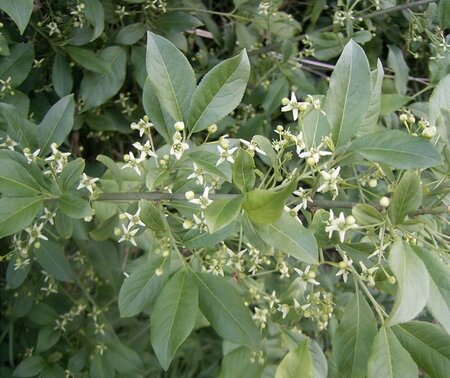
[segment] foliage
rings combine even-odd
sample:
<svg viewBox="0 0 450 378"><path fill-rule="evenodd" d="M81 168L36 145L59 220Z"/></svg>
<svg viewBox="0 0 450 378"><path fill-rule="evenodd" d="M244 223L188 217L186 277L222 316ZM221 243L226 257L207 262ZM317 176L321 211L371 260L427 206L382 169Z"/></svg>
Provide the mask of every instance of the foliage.
<svg viewBox="0 0 450 378"><path fill-rule="evenodd" d="M239 0L218 2L146 0L0 1L0 233L2 248L2 318L0 370L1 377L381 377L446 376L450 370L449 177L450 83L449 2L362 0L300 2Z"/></svg>

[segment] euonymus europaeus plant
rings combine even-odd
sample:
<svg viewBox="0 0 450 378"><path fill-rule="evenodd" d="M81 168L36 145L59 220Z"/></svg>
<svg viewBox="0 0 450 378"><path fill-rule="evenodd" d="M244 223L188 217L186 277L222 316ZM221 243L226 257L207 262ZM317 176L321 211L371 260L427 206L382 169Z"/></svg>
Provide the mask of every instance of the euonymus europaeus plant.
<svg viewBox="0 0 450 378"><path fill-rule="evenodd" d="M390 45L388 61L393 70L397 94L384 94L385 68L380 59L369 62L358 35L345 41L326 88L305 95L280 83L266 102L254 105L285 114L283 124L269 124L255 115L254 130L242 131L227 127L231 114L242 120L239 110L253 72L246 48L237 48L230 58L216 61L209 70L197 70L171 40L147 31L147 44L139 75L144 115L134 118L128 131L130 142L120 154L98 155L94 163L67 149L67 140L79 135L79 123L86 122L96 130L111 130L101 122L118 123L114 110L96 123L101 107L121 89L127 60L126 41L146 33L143 25L130 24L118 32L113 43L97 54L81 45L56 45L52 71L54 92L60 97L42 116L27 115L26 95L16 89L23 81L12 65L25 57L27 44L15 44L0 66L3 87L0 105L0 237L4 238L2 259L5 263L5 284L2 290L4 330L1 334L5 376L82 377L135 377L162 376L161 368L174 376L269 377L415 377L421 372L431 377L445 377L450 369L450 276L448 266L449 240L449 168L450 74L444 75L435 84L430 99L400 113L398 117L391 113L407 103L402 51ZM90 42L104 33L103 7L100 1L87 1L72 12L77 22L88 21ZM11 9L9 3L0 1L0 8L10 16L22 34L28 24L25 8ZM76 99L72 93L69 59L84 68ZM135 115L123 95L118 101L130 118ZM259 4L259 16L269 19L270 5ZM200 363L216 356L221 362ZM47 24L53 35L59 26Z"/></svg>

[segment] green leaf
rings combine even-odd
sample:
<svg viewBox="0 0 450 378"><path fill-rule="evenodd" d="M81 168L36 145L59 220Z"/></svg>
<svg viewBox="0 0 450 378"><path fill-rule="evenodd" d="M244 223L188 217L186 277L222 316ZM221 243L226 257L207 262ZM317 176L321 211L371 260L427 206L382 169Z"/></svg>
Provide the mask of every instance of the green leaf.
<svg viewBox="0 0 450 378"><path fill-rule="evenodd" d="M328 122L327 117L318 109L314 109L306 114L303 120L303 132L304 140L306 145L306 149L310 149L312 147L316 147L322 142L322 138L330 134L330 126Z"/></svg>
<svg viewBox="0 0 450 378"><path fill-rule="evenodd" d="M377 63L377 69L371 72L371 76L372 90L371 99L366 113L362 122L362 128L370 129L374 129L377 125L380 114L381 106L381 100L382 86L384 75L384 71L383 66L380 60L378 58Z"/></svg>
<svg viewBox="0 0 450 378"><path fill-rule="evenodd" d="M110 238L114 233L114 229L119 226L119 217L117 212L110 217L106 219L101 221L96 228L89 232L91 238L96 241L104 241Z"/></svg>
<svg viewBox="0 0 450 378"><path fill-rule="evenodd" d="M98 351L95 351L90 357L89 375L92 377L104 378L115 377L114 367L112 363L106 357L106 355L102 356Z"/></svg>
<svg viewBox="0 0 450 378"><path fill-rule="evenodd" d="M151 318L151 343L159 362L165 371L169 368L170 364L178 349L192 331L194 327L198 308L198 290L192 275L185 272L177 272L166 284L163 288L155 303Z"/></svg>
<svg viewBox="0 0 450 378"><path fill-rule="evenodd" d="M6 280L7 284L10 289L16 289L21 286L26 279L31 269L32 265L33 264L29 264L21 269L15 269L16 258L13 255L8 264L6 275Z"/></svg>
<svg viewBox="0 0 450 378"><path fill-rule="evenodd" d="M88 201L84 199L77 193L65 192L59 197L58 204L59 208L66 214L72 218L83 218L92 215L92 210L90 205Z"/></svg>
<svg viewBox="0 0 450 378"><path fill-rule="evenodd" d="M93 72L101 74L105 74L111 71L110 64L108 60L104 56L98 55L91 50L86 48L77 47L71 46L66 46L65 50L75 62L85 69Z"/></svg>
<svg viewBox="0 0 450 378"><path fill-rule="evenodd" d="M50 325L39 329L36 347L36 353L40 353L49 349L53 347L57 343L60 338L60 331L54 329L54 325Z"/></svg>
<svg viewBox="0 0 450 378"><path fill-rule="evenodd" d="M36 250L35 255L37 261L41 266L42 268L56 279L60 281L67 282L73 282L75 274L70 264L65 256L63 247L55 242L49 241L42 241L40 248Z"/></svg>
<svg viewBox="0 0 450 378"><path fill-rule="evenodd" d="M73 86L73 79L70 68L69 64L63 55L59 53L56 53L53 65L52 72L52 81L53 87L55 91L61 98L70 94L72 90Z"/></svg>
<svg viewBox="0 0 450 378"><path fill-rule="evenodd" d="M386 378L407 378L418 377L418 368L417 366L409 354L402 346L392 330L383 326L379 331L375 338L370 356L368 362L368 378L377 378L381 377Z"/></svg>
<svg viewBox="0 0 450 378"><path fill-rule="evenodd" d="M105 24L105 16L103 7L102 3L98 0L84 0L85 9L84 12L86 18L89 23L94 27L94 31L90 41L91 42L99 37L103 33Z"/></svg>
<svg viewBox="0 0 450 378"><path fill-rule="evenodd" d="M146 63L148 78L152 85L161 105L170 115L176 121L181 121L186 120L190 101L195 89L196 82L193 70L185 56L170 42L164 38L148 31L147 36L148 40L147 45Z"/></svg>
<svg viewBox="0 0 450 378"><path fill-rule="evenodd" d="M204 210L205 222L208 227L209 232L213 233L221 229L226 226L235 221L241 210L244 197L241 195L237 197L230 199L219 199L214 201Z"/></svg>
<svg viewBox="0 0 450 378"><path fill-rule="evenodd" d="M64 239L69 239L72 237L74 229L74 223L71 217L70 217L60 210L58 209L56 212L55 218L54 219L55 227L57 231L59 236Z"/></svg>
<svg viewBox="0 0 450 378"><path fill-rule="evenodd" d="M424 263L429 274L430 278L430 295L428 299L427 306L432 314L443 326L450 335L450 270L448 266L440 260L434 250L430 250L417 246L412 246L414 251Z"/></svg>
<svg viewBox="0 0 450 378"><path fill-rule="evenodd" d="M31 71L34 58L34 48L33 43L21 43L13 45L10 49L10 55L3 57L0 61L0 79L6 80L11 76L11 83L12 87L17 87L25 81ZM2 0L6 2L10 0Z"/></svg>
<svg viewBox="0 0 450 378"><path fill-rule="evenodd" d="M232 177L233 183L243 194L253 189L256 179L255 172L254 174L255 164L253 158L248 152L242 149L239 149L234 162L232 166Z"/></svg>
<svg viewBox="0 0 450 378"><path fill-rule="evenodd" d="M190 107L188 127L191 133L197 132L205 129L210 125L218 121L237 107L241 101L250 75L250 65L246 51L242 50L237 56L229 59L221 63L212 69L205 75L196 89L193 95Z"/></svg>
<svg viewBox="0 0 450 378"><path fill-rule="evenodd" d="M283 212L285 201L292 193L296 189L297 181L292 179L287 185L276 190L271 190L255 189L247 193L244 201L243 208L246 212L250 220L258 224L268 224L273 222L280 218Z"/></svg>
<svg viewBox="0 0 450 378"><path fill-rule="evenodd" d="M412 321L392 328L398 339L403 346L410 354L418 366L433 378L447 377L450 370L450 337L442 328L430 323L418 321Z"/></svg>
<svg viewBox="0 0 450 378"><path fill-rule="evenodd" d="M392 45L388 45L389 51L387 61L389 69L390 68L394 71L395 77L394 75L395 86L398 93L402 95L406 94L409 74L409 68L406 63L403 56L402 52L398 46Z"/></svg>
<svg viewBox="0 0 450 378"><path fill-rule="evenodd" d="M379 211L371 205L365 204L358 204L352 208L352 214L356 220L358 225L363 226L374 225L379 224L383 222L383 218Z"/></svg>
<svg viewBox="0 0 450 378"><path fill-rule="evenodd" d="M444 111L450 109L450 73L442 79L440 81L435 88L430 98L429 103L429 115L428 119L431 126L436 126L439 134L444 141L448 143L448 136L449 130L448 125L446 126L445 122L438 122L445 119ZM450 4L449 0L446 2Z"/></svg>
<svg viewBox="0 0 450 378"><path fill-rule="evenodd" d="M8 159L0 159L0 193L6 196L21 197L28 197L40 194L40 189L38 184L31 174L20 164L15 161Z"/></svg>
<svg viewBox="0 0 450 378"><path fill-rule="evenodd" d="M117 183L119 191L120 189L121 191L122 183L122 171L118 166L116 162L115 162L110 158L104 155L98 155L96 159L98 161L105 165L111 173Z"/></svg>
<svg viewBox="0 0 450 378"><path fill-rule="evenodd" d="M0 56L6 56L10 55L10 51L9 47L8 42L3 34L3 33L0 32Z"/></svg>
<svg viewBox="0 0 450 378"><path fill-rule="evenodd" d="M43 201L41 197L2 197L0 200L0 238L10 235L22 230L31 224L34 218L42 209Z"/></svg>
<svg viewBox="0 0 450 378"><path fill-rule="evenodd" d="M146 24L141 23L133 23L135 24L130 24L120 29L115 39L115 43L123 45L132 45L136 43L143 37L147 30Z"/></svg>
<svg viewBox="0 0 450 378"><path fill-rule="evenodd" d="M383 115L387 115L395 111L396 111L413 99L411 97L397 94L382 94L381 97L380 114Z"/></svg>
<svg viewBox="0 0 450 378"><path fill-rule="evenodd" d="M302 226L298 220L291 216L285 213L278 220L271 224L264 225L255 223L254 227L259 237L267 244L283 252L292 256L298 260L310 264L318 264L318 249L315 237L311 231Z"/></svg>
<svg viewBox="0 0 450 378"><path fill-rule="evenodd" d="M22 36L30 20L33 8L33 0L0 0L0 10L1 10L8 14L17 26Z"/></svg>
<svg viewBox="0 0 450 378"><path fill-rule="evenodd" d="M119 295L118 304L121 317L130 317L138 314L147 307L153 303L159 294L167 278L168 262L161 257L159 257L147 263L141 265L136 268L124 282L120 290ZM155 270L160 267L163 269L163 275L159 276L155 274Z"/></svg>
<svg viewBox="0 0 450 378"><path fill-rule="evenodd" d="M255 360L252 362L251 358L253 357L253 351L246 347L240 347L235 349L226 355L223 359L221 363L221 370L218 378L235 378L260 377L264 367Z"/></svg>
<svg viewBox="0 0 450 378"><path fill-rule="evenodd" d="M150 201L141 200L139 203L139 208L141 209L140 216L141 221L150 229L157 231L163 231L166 229L166 225L163 212L162 213L161 208L156 206Z"/></svg>
<svg viewBox="0 0 450 378"><path fill-rule="evenodd" d="M141 359L139 355L135 350L128 347L123 344L117 340L112 340L107 343L106 357L109 361L109 364L113 366L119 373L123 374L137 372L143 368L143 364Z"/></svg>
<svg viewBox="0 0 450 378"><path fill-rule="evenodd" d="M369 134L356 139L347 150L357 152L369 160L388 165L394 168L405 169L427 168L441 164L441 157L435 147L429 142L421 138L408 135L407 133L395 130L390 130Z"/></svg>
<svg viewBox="0 0 450 378"><path fill-rule="evenodd" d="M260 135L254 135L252 139L252 141L256 143L262 151L266 154L271 166L275 168L277 168L278 164L278 158L277 154L274 150L272 144L269 139L264 136ZM259 155L261 159L264 159L264 157L260 155Z"/></svg>
<svg viewBox="0 0 450 378"><path fill-rule="evenodd" d="M240 297L235 290L224 278L207 273L197 273L195 275L199 292L199 302L201 310L219 336L236 344L243 345L247 345L251 347L257 347L260 342L260 332L252 320L249 311L244 305Z"/></svg>
<svg viewBox="0 0 450 378"><path fill-rule="evenodd" d="M72 189L73 191L77 187L85 167L85 161L81 158L77 158L77 159L70 161L63 169L60 175L61 186L63 190L68 190Z"/></svg>
<svg viewBox="0 0 450 378"><path fill-rule="evenodd" d="M197 229L191 229L184 235L183 239L183 243L186 247L191 248L210 248L215 246L227 238L234 229L235 224L233 221L232 223L211 234Z"/></svg>
<svg viewBox="0 0 450 378"><path fill-rule="evenodd" d="M406 171L394 191L389 208L389 216L393 225L397 225L402 223L407 214L416 211L420 206L422 199L422 192L419 175L413 171Z"/></svg>
<svg viewBox="0 0 450 378"><path fill-rule="evenodd" d="M124 82L126 73L126 64L127 56L126 51L123 47L117 46L109 46L101 51L99 55L104 60L108 62L107 66L110 72L102 73L86 72L80 84L80 95L84 102L83 110L88 110L94 108L103 104L112 97L118 93Z"/></svg>
<svg viewBox="0 0 450 378"><path fill-rule="evenodd" d="M426 305L429 295L430 281L428 273L424 264L408 244L400 239L397 239L390 249L389 264L396 278L398 285L394 307L391 311L389 323L393 325L410 321L418 315Z"/></svg>
<svg viewBox="0 0 450 378"><path fill-rule="evenodd" d="M19 146L23 148L27 147L33 151L38 148L37 126L21 115L19 110L15 106L8 104L0 103L0 108L8 126L8 133L12 139L19 143Z"/></svg>
<svg viewBox="0 0 450 378"><path fill-rule="evenodd" d="M74 118L75 104L73 95L68 95L60 100L51 107L38 127L38 135L39 145L41 148L40 156L46 156L51 150L50 145L55 142L58 146L62 144L72 129L74 122Z"/></svg>
<svg viewBox="0 0 450 378"><path fill-rule="evenodd" d="M337 63L330 80L330 85L326 97L325 111L333 133L333 140L336 147L343 145L353 136L360 126L369 105L371 96L370 70L368 62L363 49L354 42L350 40L345 47Z"/></svg>
<svg viewBox="0 0 450 378"><path fill-rule="evenodd" d="M442 29L446 29L450 28L450 1L448 0L440 0L438 3L438 21L441 28Z"/></svg>
<svg viewBox="0 0 450 378"><path fill-rule="evenodd" d="M299 372L301 372L301 376L305 378L313 378L313 363L312 358L310 352L308 348L308 339L305 339L297 348L289 352L283 359L277 368L275 378L294 378L299 377Z"/></svg>
<svg viewBox="0 0 450 378"><path fill-rule="evenodd" d="M188 154L189 158L205 171L212 175L221 177L226 181L231 182L232 172L228 165L224 164L217 166L215 165L218 159L217 155L213 153L205 151L196 150Z"/></svg>
<svg viewBox="0 0 450 378"><path fill-rule="evenodd" d="M34 355L26 358L17 366L13 373L13 377L32 377L37 376L41 372L45 365L45 363L42 357L38 355Z"/></svg>
<svg viewBox="0 0 450 378"><path fill-rule="evenodd" d="M168 12L163 14L156 18L154 22L157 29L169 33L173 33L184 32L187 30L192 30L204 24L196 17L188 13L184 12L174 11L176 12Z"/></svg>
<svg viewBox="0 0 450 378"><path fill-rule="evenodd" d="M372 344L377 331L376 320L370 307L367 302L358 290L345 307L343 316L334 336L333 349L333 359L337 366L338 377L343 377L362 378L366 376L367 370L367 361L369 357Z"/></svg>

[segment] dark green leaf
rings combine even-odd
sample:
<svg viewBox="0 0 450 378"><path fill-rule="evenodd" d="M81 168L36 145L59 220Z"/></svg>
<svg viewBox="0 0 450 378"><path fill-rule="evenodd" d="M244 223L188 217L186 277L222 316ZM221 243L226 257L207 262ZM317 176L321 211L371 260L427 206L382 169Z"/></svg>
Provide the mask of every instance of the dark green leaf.
<svg viewBox="0 0 450 378"><path fill-rule="evenodd" d="M69 46L65 48L66 51L75 62L87 70L97 73L101 74L105 74L111 71L110 63L105 56L98 55L91 50L84 48Z"/></svg>
<svg viewBox="0 0 450 378"><path fill-rule="evenodd" d="M224 278L207 273L197 273L195 275L199 292L199 297L200 309L216 332L223 338L236 344L254 347L258 346L260 341L260 332L252 320L249 311L244 305L240 297L233 288Z"/></svg>
<svg viewBox="0 0 450 378"><path fill-rule="evenodd" d="M233 183L243 194L253 189L256 179L255 172L254 174L255 164L253 158L248 152L242 149L239 149L232 167L232 177Z"/></svg>
<svg viewBox="0 0 450 378"><path fill-rule="evenodd" d="M128 347L123 344L118 340L114 340L107 343L107 347L106 356L109 361L109 364L113 366L119 373L123 374L137 372L143 368L143 364L141 359L139 355L135 350Z"/></svg>
<svg viewBox="0 0 450 378"><path fill-rule="evenodd" d="M395 168L404 169L426 168L441 164L441 158L437 150L430 142L418 137L411 136L404 132L391 130L366 135L357 139L350 145L349 150L357 152L365 157L366 159L391 166Z"/></svg>
<svg viewBox="0 0 450 378"><path fill-rule="evenodd" d="M31 224L34 218L40 211L42 209L43 201L41 197L20 197L12 198L4 197L0 199L0 238L7 236L22 230Z"/></svg>
<svg viewBox="0 0 450 378"><path fill-rule="evenodd" d="M382 326L375 338L370 356L368 362L368 378L377 378L381 377L386 378L409 378L418 377L418 370L417 366L407 351L402 346L391 329Z"/></svg>
<svg viewBox="0 0 450 378"><path fill-rule="evenodd" d="M36 353L40 353L49 349L53 347L58 341L60 337L60 331L54 329L54 326L50 325L39 329L36 347Z"/></svg>
<svg viewBox="0 0 450 378"><path fill-rule="evenodd" d="M204 24L196 17L188 13L176 11L172 12L165 13L156 18L155 25L158 30L163 30L164 32L171 33L185 32L185 31L190 29L192 30Z"/></svg>
<svg viewBox="0 0 450 378"><path fill-rule="evenodd" d="M20 164L15 161L7 159L0 159L0 193L6 196L19 197L31 197L40 194L40 189L38 184L31 174Z"/></svg>
<svg viewBox="0 0 450 378"><path fill-rule="evenodd" d="M412 171L406 171L394 191L389 208L389 216L393 225L396 225L402 223L407 214L416 211L420 206L422 198L422 191L420 182L420 178L416 172Z"/></svg>
<svg viewBox="0 0 450 378"><path fill-rule="evenodd" d="M65 190L76 189L80 180L80 178L84 170L85 162L82 158L78 158L69 162L63 169L60 175L60 180L62 189Z"/></svg>
<svg viewBox="0 0 450 378"><path fill-rule="evenodd" d="M370 307L360 292L358 291L353 296L344 309L344 313L341 321L335 333L333 345L333 358L336 365L339 377L347 377L362 378L366 376L367 370L367 361L369 357L373 340L377 332L376 320Z"/></svg>
<svg viewBox="0 0 450 378"><path fill-rule="evenodd" d="M69 282L73 282L75 274L70 264L65 256L63 247L56 243L51 241L42 241L40 248L36 250L35 255L37 261L45 271L51 275L56 279L60 281Z"/></svg>
<svg viewBox="0 0 450 378"><path fill-rule="evenodd" d="M105 16L103 7L102 3L98 0L84 0L85 9L84 12L86 18L90 24L94 27L94 31L90 41L97 39L103 32L105 23Z"/></svg>
<svg viewBox="0 0 450 378"><path fill-rule="evenodd" d="M74 122L74 118L75 104L73 95L68 95L60 100L51 107L38 127L38 135L39 145L41 148L40 156L46 156L51 150L50 146L54 143L58 146L62 144L72 129Z"/></svg>
<svg viewBox="0 0 450 378"><path fill-rule="evenodd" d="M408 244L400 239L397 239L390 249L389 264L396 278L398 285L395 304L390 314L390 324L393 325L410 321L418 315L426 305L429 295L430 281L428 273L424 264Z"/></svg>
<svg viewBox="0 0 450 378"><path fill-rule="evenodd" d="M54 220L56 231L57 231L59 236L64 239L69 239L72 237L74 229L73 219L60 210L58 209L55 216Z"/></svg>
<svg viewBox="0 0 450 378"><path fill-rule="evenodd" d="M65 192L60 197L58 203L59 208L67 215L73 218L83 218L92 215L92 210L89 202L81 197L80 194Z"/></svg>
<svg viewBox="0 0 450 378"><path fill-rule="evenodd" d="M114 229L119 226L119 217L117 213L115 214L99 223L99 224L96 228L89 232L89 234L93 240L98 241L104 241L110 238L114 233Z"/></svg>
<svg viewBox="0 0 450 378"><path fill-rule="evenodd" d="M3 57L0 61L0 79L6 80L11 76L11 84L13 87L17 87L25 81L31 71L34 58L34 47L32 43L20 43L10 47L10 55ZM10 0L2 0L8 2Z"/></svg>
<svg viewBox="0 0 450 378"><path fill-rule="evenodd" d="M157 231L164 231L166 228L166 224L163 213L160 207L155 206L151 201L141 200L139 203L139 207L141 210L140 214L140 218L145 225L150 229Z"/></svg>
<svg viewBox="0 0 450 378"><path fill-rule="evenodd" d="M271 224L254 224L254 227L259 237L267 244L287 254L292 256L300 261L310 264L318 264L318 247L313 233L301 225L299 221L293 217L287 214L283 214L278 220Z"/></svg>
<svg viewBox="0 0 450 378"><path fill-rule="evenodd" d="M175 121L181 121L186 120L190 101L195 89L195 76L191 66L185 56L170 42L164 38L148 31L147 35L148 39L147 46L146 64L148 76L160 103L163 109L165 109Z"/></svg>
<svg viewBox="0 0 450 378"><path fill-rule="evenodd" d="M61 98L70 94L72 90L73 86L73 79L70 68L69 64L62 54L56 53L53 65L52 72L52 81L53 87L55 91Z"/></svg>
<svg viewBox="0 0 450 378"><path fill-rule="evenodd" d="M177 272L166 284L163 288L155 303L151 318L151 340L152 346L159 361L164 370L168 369L172 360L181 344L183 343L192 331L194 327L198 309L198 290L192 275L185 272Z"/></svg>
<svg viewBox="0 0 450 378"><path fill-rule="evenodd" d="M115 39L115 43L123 45L132 45L136 43L143 37L147 30L146 24L140 23L135 23L126 26L120 29Z"/></svg>
<svg viewBox="0 0 450 378"><path fill-rule="evenodd" d="M119 310L122 317L129 317L137 315L148 306L152 304L160 293L163 286L167 278L168 264L161 256L148 263L143 264L136 268L124 282L120 290L118 302ZM155 270L160 267L163 269L164 274L159 276L155 274Z"/></svg>
<svg viewBox="0 0 450 378"><path fill-rule="evenodd" d="M193 95L190 107L188 127L192 133L206 129L210 125L220 120L238 106L241 101L245 91L250 72L250 66L247 54L244 49L240 54L221 63L215 67L205 75L196 89Z"/></svg>
<svg viewBox="0 0 450 378"><path fill-rule="evenodd" d="M21 286L27 277L31 269L32 264L31 263L27 265L22 268L18 269L15 268L16 261L16 257L13 255L8 264L6 275L6 280L7 284L10 289L16 289Z"/></svg>
<svg viewBox="0 0 450 378"><path fill-rule="evenodd" d="M440 0L438 3L438 19L441 29L446 29L450 28L450 1L448 0Z"/></svg>
<svg viewBox="0 0 450 378"><path fill-rule="evenodd" d="M0 107L3 116L8 126L8 132L12 139L19 143L19 146L23 148L27 147L31 149L33 153L37 149L38 145L37 129L36 125L26 119L15 106L7 104L0 103Z"/></svg>
<svg viewBox="0 0 450 378"><path fill-rule="evenodd" d="M333 73L331 77L329 89L326 98L325 111L333 133L333 140L337 148L347 142L355 133L361 124L370 102L371 94L370 71L369 65L363 49L354 42L350 40L345 47ZM358 109L357 113L354 109Z"/></svg>
<svg viewBox="0 0 450 378"><path fill-rule="evenodd" d="M370 103L368 109L362 122L362 126L361 127L367 130L375 129L377 125L380 114L381 106L381 100L382 86L384 75L384 71L383 66L380 60L378 58L377 65L377 69L371 72L371 76L372 90Z"/></svg>
<svg viewBox="0 0 450 378"><path fill-rule="evenodd" d="M226 226L235 221L241 210L242 204L245 196L239 196L232 199L219 199L214 201L204 210L205 222L208 227L209 232L213 233L221 229Z"/></svg>
<svg viewBox="0 0 450 378"><path fill-rule="evenodd" d="M8 14L17 26L22 36L27 26L31 16L33 9L33 0L0 0L0 10L1 10Z"/></svg>
<svg viewBox="0 0 450 378"><path fill-rule="evenodd" d="M45 363L42 357L38 355L34 355L26 358L18 365L14 371L13 376L16 377L32 377L36 376L41 372L45 365Z"/></svg>
<svg viewBox="0 0 450 378"><path fill-rule="evenodd" d="M412 321L392 328L395 334L402 345L410 354L418 366L433 378L437 378L446 377L450 369L450 336L441 328L431 323L418 321Z"/></svg>
<svg viewBox="0 0 450 378"><path fill-rule="evenodd" d="M392 45L388 45L389 50L387 62L389 67L393 70L395 75L394 77L395 85L397 92L402 95L406 94L409 74L409 68L406 63L403 56L402 52L398 46Z"/></svg>

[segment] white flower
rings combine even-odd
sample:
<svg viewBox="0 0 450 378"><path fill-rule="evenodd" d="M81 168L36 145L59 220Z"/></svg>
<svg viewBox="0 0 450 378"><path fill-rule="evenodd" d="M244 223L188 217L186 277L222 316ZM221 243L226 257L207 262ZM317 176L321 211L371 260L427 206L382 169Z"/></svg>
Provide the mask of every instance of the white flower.
<svg viewBox="0 0 450 378"><path fill-rule="evenodd" d="M187 179L197 179L198 183L202 186L204 182L203 171L202 169L198 167L196 163L194 161L193 166L193 173L188 176L187 175Z"/></svg>
<svg viewBox="0 0 450 378"><path fill-rule="evenodd" d="M141 143L137 142L132 145L137 149L137 150L141 152L140 160L141 159L143 159L147 157L152 157L157 158L157 156L153 151L149 140L147 140L147 141L143 146Z"/></svg>
<svg viewBox="0 0 450 378"><path fill-rule="evenodd" d="M261 309L255 306L254 311L255 309L255 313L252 317L252 319L256 321L257 325L258 323L262 329L266 327L268 309Z"/></svg>
<svg viewBox="0 0 450 378"><path fill-rule="evenodd" d="M340 180L339 174L340 170L340 166L336 168L332 168L329 172L324 171L320 171L320 173L324 181L324 182L317 190L317 192L325 192L332 191L333 193L333 200L337 197L338 193L338 189L337 184Z"/></svg>
<svg viewBox="0 0 450 378"><path fill-rule="evenodd" d="M14 147L18 145L18 143L11 139L9 135L6 136L6 141L4 143L0 144L0 148L1 147L7 148L14 151Z"/></svg>
<svg viewBox="0 0 450 378"><path fill-rule="evenodd" d="M315 280L316 274L315 272L309 270L311 269L310 265L308 265L303 272L301 269L295 268L294 267L294 271L299 275L303 289L305 290L306 288L307 283L310 283L314 285L319 285L320 283L319 282Z"/></svg>
<svg viewBox="0 0 450 378"><path fill-rule="evenodd" d="M350 258L350 261L345 253L343 257L343 260L338 263L339 270L338 271L336 274L336 276L341 276L342 274L344 282L348 282L347 281L348 274L350 270L350 266L352 266L353 262Z"/></svg>
<svg viewBox="0 0 450 378"><path fill-rule="evenodd" d="M294 122L298 119L299 107L296 96L294 92L292 92L290 101L283 101L283 105L286 105L281 108L282 113L283 112L287 112L292 111L293 117Z"/></svg>
<svg viewBox="0 0 450 378"><path fill-rule="evenodd" d="M287 206L284 206L284 211L289 215L295 218L301 225L302 223L298 216L298 213L302 207L302 204L299 204L293 208L292 209Z"/></svg>
<svg viewBox="0 0 450 378"><path fill-rule="evenodd" d="M124 156L124 160L127 161L127 165L126 163L121 169L129 168L133 168L140 177L141 173L139 167L140 163L141 163L146 159L142 157L142 154L137 160L135 157L133 153L134 152L129 152L129 154L127 154Z"/></svg>
<svg viewBox="0 0 450 378"><path fill-rule="evenodd" d="M44 225L44 223L40 223L39 225L35 223L32 226L25 229L25 232L27 232L29 236L29 239L28 244L30 245L32 244L39 239L45 240L49 240L46 236L42 234L42 229Z"/></svg>
<svg viewBox="0 0 450 378"><path fill-rule="evenodd" d="M133 130L139 130L139 134L141 137L145 134L149 135L151 132L151 127L153 127L153 125L149 120L148 116L144 116L143 118L138 121L138 123L132 123L130 127Z"/></svg>
<svg viewBox="0 0 450 378"><path fill-rule="evenodd" d="M99 180L99 178L92 178L87 175L83 172L80 181L79 185L77 186L77 190L84 188L85 188L92 194L94 193L95 185L96 187L95 182Z"/></svg>
<svg viewBox="0 0 450 378"><path fill-rule="evenodd" d="M131 214L127 212L124 213L125 217L128 218L129 222L128 228L130 228L138 225L141 226L145 227L145 224L141 221L140 216L141 208L139 207L135 214Z"/></svg>
<svg viewBox="0 0 450 378"><path fill-rule="evenodd" d="M267 154L258 147L256 142L252 140L253 141L249 142L243 139L240 139L240 142L247 146L247 149L253 156L255 152L258 152L260 154L265 155Z"/></svg>
<svg viewBox="0 0 450 378"><path fill-rule="evenodd" d="M29 148L25 148L23 151L23 153L27 160L29 164L36 161L41 149L37 149L35 152L31 153L31 151Z"/></svg>
<svg viewBox="0 0 450 378"><path fill-rule="evenodd" d="M217 166L221 164L225 161L227 161L231 163L232 164L234 163L234 159L232 155L238 148L239 147L234 147L230 149L228 147L224 148L220 145L217 146L219 147L217 147L220 154L220 157L216 164L216 166Z"/></svg>
<svg viewBox="0 0 450 378"><path fill-rule="evenodd" d="M44 207L44 214L38 218L41 219L48 221L51 225L54 225L54 218L56 215L56 213L49 210L48 208Z"/></svg>
<svg viewBox="0 0 450 378"><path fill-rule="evenodd" d="M57 173L61 172L65 165L67 164L68 160L68 156L70 156L70 153L62 153L62 152L58 150L57 145L56 143L52 143L50 147L51 147L52 151L52 155L51 155L44 160L57 163L55 169Z"/></svg>
<svg viewBox="0 0 450 378"><path fill-rule="evenodd" d="M368 282L368 286L371 287L375 287L375 281L373 275L379 268L380 267L376 267L368 268L366 267L363 262L359 261L362 270L361 275L361 277L363 280Z"/></svg>
<svg viewBox="0 0 450 378"><path fill-rule="evenodd" d="M323 143L321 143L316 147L311 147L310 150L305 152L299 153L299 157L302 158L307 158L311 157L317 165L318 162L319 163L321 156L325 156L332 155L332 152L328 151L322 151L321 148L323 147Z"/></svg>
<svg viewBox="0 0 450 378"><path fill-rule="evenodd" d="M311 198L308 194L308 192L301 187L299 187L298 190L293 192L294 195L298 196L302 199L301 206L299 209L306 209L308 205L308 202L312 203L313 202Z"/></svg>
<svg viewBox="0 0 450 378"><path fill-rule="evenodd" d="M340 242L343 243L345 239L345 233L349 230L359 228L355 221L354 217L352 216L345 217L344 213L340 211L339 217L335 218L332 210L330 210L330 215L325 228L325 231L328 232L330 238L332 237L332 233L336 231L339 233Z"/></svg>
<svg viewBox="0 0 450 378"><path fill-rule="evenodd" d="M173 143L170 150L170 155L174 155L177 160L179 160L182 156L185 150L189 149L189 145L187 143L183 142L183 139L179 131L176 131L173 137Z"/></svg>
<svg viewBox="0 0 450 378"><path fill-rule="evenodd" d="M296 152L299 156L300 155L302 151L306 148L306 146L302 132L301 132L296 136L292 135L291 138L292 139L295 141L296 147Z"/></svg>
<svg viewBox="0 0 450 378"><path fill-rule="evenodd" d="M138 231L138 228L132 229L132 227L126 227L124 224L122 225L123 231L122 237L117 242L128 241L135 246L137 246L136 242L134 238L134 237Z"/></svg>
<svg viewBox="0 0 450 378"><path fill-rule="evenodd" d="M282 313L282 318L285 319L289 312L289 305L285 304L278 304L277 312L278 311Z"/></svg>
<svg viewBox="0 0 450 378"><path fill-rule="evenodd" d="M190 199L189 202L192 203L200 205L201 208L204 209L212 202L208 197L210 188L207 186L206 188L205 186L204 192L201 197Z"/></svg>

